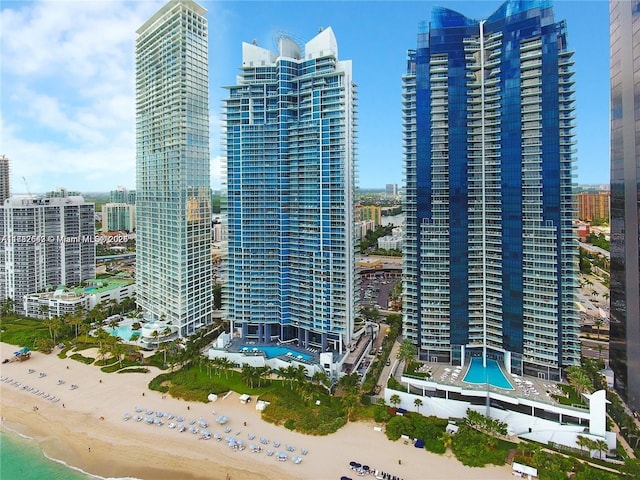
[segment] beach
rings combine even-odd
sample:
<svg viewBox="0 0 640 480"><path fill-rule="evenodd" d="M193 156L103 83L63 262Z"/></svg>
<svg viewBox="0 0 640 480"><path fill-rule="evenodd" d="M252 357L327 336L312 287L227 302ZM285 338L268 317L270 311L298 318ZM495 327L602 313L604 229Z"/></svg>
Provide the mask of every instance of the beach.
<svg viewBox="0 0 640 480"><path fill-rule="evenodd" d="M299 434L263 421L253 402L242 405L236 392L208 404L182 401L148 389L147 385L160 371L153 368L151 373L105 374L98 367L33 351L29 361L2 364L1 376L12 380L0 382L2 429L33 437L47 456L64 462L91 474L103 477L130 477L145 480L183 479L187 480L214 479L248 480L273 479L292 480L296 479L323 480L339 479L344 475L357 479L357 474L349 469L349 462L355 461L406 480L458 478L497 480L511 478L511 466L476 468L465 467L453 457L436 455L400 441L391 443L371 422L352 422L330 436L312 436ZM185 418L184 425L189 427L189 420L207 420L211 434L218 433L224 438L203 440L200 435L168 428L167 413ZM147 410L165 414L162 426L146 424ZM0 359L12 358L17 346L0 343ZM244 441L246 450L232 450L225 440L226 435ZM287 453L288 461L278 461L277 455L267 456L268 449ZM124 413L143 416L143 421L123 420ZM220 425L215 421L221 414L229 418L228 424ZM252 443L263 449L256 454L249 448ZM292 462L294 455L303 459L299 464ZM270 442L261 444L262 437ZM136 414L136 408L144 410Z"/></svg>

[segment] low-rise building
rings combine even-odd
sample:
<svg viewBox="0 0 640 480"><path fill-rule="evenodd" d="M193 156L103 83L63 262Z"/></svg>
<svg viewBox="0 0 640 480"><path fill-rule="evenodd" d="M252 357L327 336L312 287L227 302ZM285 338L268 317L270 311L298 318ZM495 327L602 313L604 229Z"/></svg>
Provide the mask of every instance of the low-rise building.
<svg viewBox="0 0 640 480"><path fill-rule="evenodd" d="M24 311L26 316L34 318L45 318L60 317L75 312L79 309L90 310L100 303L114 300L119 302L128 297L135 296L135 284L133 280L114 278L96 279L85 282L80 286L68 287L61 286L52 291L29 294L24 297Z"/></svg>
<svg viewBox="0 0 640 480"><path fill-rule="evenodd" d="M381 237L377 239L379 249L390 250L397 250L402 251L403 245L403 236L390 235L392 236L387 236Z"/></svg>

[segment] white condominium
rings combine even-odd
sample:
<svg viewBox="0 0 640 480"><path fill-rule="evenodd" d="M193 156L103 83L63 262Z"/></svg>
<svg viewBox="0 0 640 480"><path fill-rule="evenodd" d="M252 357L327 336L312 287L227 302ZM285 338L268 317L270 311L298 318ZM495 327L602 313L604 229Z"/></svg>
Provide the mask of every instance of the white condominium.
<svg viewBox="0 0 640 480"><path fill-rule="evenodd" d="M187 335L210 322L212 306L210 174L209 169L208 39L207 21L203 16L206 10L190 0L170 1L139 29L136 44L136 134L137 156L136 220L137 236L137 264L136 281L137 301L147 320L165 320L178 328L181 336Z"/></svg>
<svg viewBox="0 0 640 480"><path fill-rule="evenodd" d="M11 197L0 209L0 302L10 298L14 303L16 311L22 313L24 296L60 285L72 285L95 277L94 204L86 203L81 196L66 196L54 198L47 197L38 199Z"/></svg>

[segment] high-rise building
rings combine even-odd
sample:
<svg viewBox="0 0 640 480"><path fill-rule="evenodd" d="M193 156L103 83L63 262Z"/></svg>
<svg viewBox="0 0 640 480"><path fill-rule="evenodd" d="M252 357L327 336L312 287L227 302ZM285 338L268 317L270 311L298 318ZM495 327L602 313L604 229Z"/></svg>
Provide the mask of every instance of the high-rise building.
<svg viewBox="0 0 640 480"><path fill-rule="evenodd" d="M16 312L24 313L24 296L62 285L72 285L95 277L95 245L94 204L86 203L82 197L62 195L63 189L58 197L31 198L11 197L0 209L0 238L4 239L0 245L0 300L10 299L14 301Z"/></svg>
<svg viewBox="0 0 640 480"><path fill-rule="evenodd" d="M135 212L136 208L135 205L124 203L108 203L103 205L102 210L102 228L103 232L109 232L122 231L131 232L135 230Z"/></svg>
<svg viewBox="0 0 640 480"><path fill-rule="evenodd" d="M508 371L558 379L562 368L579 363L580 354L578 313L575 306L578 269L578 244L571 226L575 213L572 180L574 111L572 53L568 50L565 21L555 21L550 1L508 1L485 20L474 20L446 8L433 8L431 22L422 26L415 49L408 52L407 72L403 79L403 101L406 195L406 233L404 269L404 335L418 345L420 358L460 364L471 356L491 357L503 362Z"/></svg>
<svg viewBox="0 0 640 480"><path fill-rule="evenodd" d="M640 181L640 126L638 122L640 105L639 92L640 58L640 1L610 1L611 101L611 220L610 363L615 375L615 387L633 410L640 410Z"/></svg>
<svg viewBox="0 0 640 480"><path fill-rule="evenodd" d="M165 321L178 328L181 336L190 334L211 321L212 297L211 236L208 70L208 30L205 9L190 0L172 0L164 6L137 31L136 50L136 134L137 156L136 226L137 232L136 297L146 319Z"/></svg>
<svg viewBox="0 0 640 480"><path fill-rule="evenodd" d="M601 221L608 222L610 217L610 192L600 192L596 193L586 192L581 192L576 195L578 211L578 217L580 220L591 221Z"/></svg>
<svg viewBox="0 0 640 480"><path fill-rule="evenodd" d="M385 193L388 196L396 196L398 193L397 184L386 184Z"/></svg>
<svg viewBox="0 0 640 480"><path fill-rule="evenodd" d="M129 190L122 186L118 186L116 190L110 191L110 203L114 203L135 204L136 192L135 190Z"/></svg>
<svg viewBox="0 0 640 480"><path fill-rule="evenodd" d="M302 47L288 37L278 38L278 53L244 42L242 50L242 66L236 85L228 87L229 95L225 102L226 122L226 205L228 216L228 318L244 338L260 342L297 340L300 345L343 351L352 334L354 323L354 264L355 85L352 80L352 63L338 58L338 47L332 28L326 28Z"/></svg>
<svg viewBox="0 0 640 480"><path fill-rule="evenodd" d="M10 197L10 187L9 174L10 176L9 159L5 155L1 155L0 158L0 205L2 205L6 199Z"/></svg>

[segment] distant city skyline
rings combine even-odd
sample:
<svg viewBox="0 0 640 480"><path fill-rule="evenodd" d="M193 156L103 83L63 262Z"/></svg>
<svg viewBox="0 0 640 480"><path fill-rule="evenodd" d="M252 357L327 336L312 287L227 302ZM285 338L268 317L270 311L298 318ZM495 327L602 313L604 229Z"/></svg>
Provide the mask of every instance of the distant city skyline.
<svg viewBox="0 0 640 480"><path fill-rule="evenodd" d="M4 0L0 9L2 33L1 103L0 152L12 159L11 183L13 192L26 192L24 176L31 192L45 192L60 186L84 192L106 192L120 185L135 189L135 153L134 48L136 28L167 2L161 0L116 2ZM326 1L284 2L200 1L208 11L212 47L209 54L210 97L211 188L220 188L221 104L226 92L221 87L235 83L242 40L273 49L274 38L285 31L302 44L317 35L319 27L332 27L340 47L340 56L354 60L354 79L359 89L359 187L383 189L388 182L402 187L401 77L404 72L406 47L412 44L419 21L429 21L432 7L440 4L475 18L485 18L498 8L501 1L440 1L411 1ZM575 50L578 156L577 183L603 184L609 182L609 80L608 5L606 1L560 1L553 2L556 16L567 20L569 49Z"/></svg>

